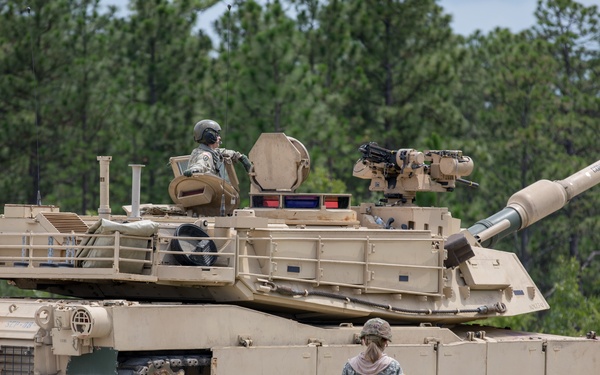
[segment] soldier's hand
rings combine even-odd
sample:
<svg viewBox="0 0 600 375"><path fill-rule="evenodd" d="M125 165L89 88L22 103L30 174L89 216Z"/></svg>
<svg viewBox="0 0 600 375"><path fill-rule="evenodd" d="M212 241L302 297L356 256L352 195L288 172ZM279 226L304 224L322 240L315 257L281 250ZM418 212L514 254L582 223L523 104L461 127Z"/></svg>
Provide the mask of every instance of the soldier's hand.
<svg viewBox="0 0 600 375"><path fill-rule="evenodd" d="M183 172L183 175L187 177L191 177L193 173L197 172L197 171L192 169L188 169Z"/></svg>
<svg viewBox="0 0 600 375"><path fill-rule="evenodd" d="M246 155L242 155L242 156L240 159L240 161L244 167L247 172L251 172L250 171L252 167L252 164Z"/></svg>

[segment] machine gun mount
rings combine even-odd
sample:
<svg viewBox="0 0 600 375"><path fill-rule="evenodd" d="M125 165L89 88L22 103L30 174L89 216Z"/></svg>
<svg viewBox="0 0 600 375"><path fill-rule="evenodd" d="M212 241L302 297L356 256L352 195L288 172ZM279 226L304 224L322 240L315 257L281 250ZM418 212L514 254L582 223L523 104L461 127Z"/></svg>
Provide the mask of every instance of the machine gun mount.
<svg viewBox="0 0 600 375"><path fill-rule="evenodd" d="M417 192L453 192L457 181L477 188L477 183L465 180L461 177L467 176L472 172L474 164L471 158L463 155L461 150L434 150L418 151L414 149L406 149L390 150L379 146L374 142L370 142L359 147L359 151L363 154L354 166L353 173L355 177L372 180L369 189L373 191L383 191L387 205L413 205Z"/></svg>

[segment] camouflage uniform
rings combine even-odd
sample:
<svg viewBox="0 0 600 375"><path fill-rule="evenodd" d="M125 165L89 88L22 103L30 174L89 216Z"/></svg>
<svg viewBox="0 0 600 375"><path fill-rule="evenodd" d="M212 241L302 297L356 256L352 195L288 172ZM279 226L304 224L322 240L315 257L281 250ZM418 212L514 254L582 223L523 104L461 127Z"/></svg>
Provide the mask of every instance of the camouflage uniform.
<svg viewBox="0 0 600 375"><path fill-rule="evenodd" d="M402 369L398 361L394 360L383 370L376 375L402 375L403 373ZM360 374L353 369L350 363L346 363L341 375L372 375L370 374Z"/></svg>
<svg viewBox="0 0 600 375"><path fill-rule="evenodd" d="M342 372L342 375L402 375L403 371L398 361L382 353L377 361L372 362L366 357L364 351L358 355L348 360ZM378 338L391 342L392 336L391 328L388 322L379 318L372 318L367 321L363 327L360 336L361 340L367 337L371 339Z"/></svg>
<svg viewBox="0 0 600 375"><path fill-rule="evenodd" d="M190 160L188 165L188 169L198 173L210 173L218 176L222 178L227 179L223 158L223 156L229 156L234 162L239 160L244 155L239 152L222 148L212 149L207 145L201 143L199 146L192 151Z"/></svg>

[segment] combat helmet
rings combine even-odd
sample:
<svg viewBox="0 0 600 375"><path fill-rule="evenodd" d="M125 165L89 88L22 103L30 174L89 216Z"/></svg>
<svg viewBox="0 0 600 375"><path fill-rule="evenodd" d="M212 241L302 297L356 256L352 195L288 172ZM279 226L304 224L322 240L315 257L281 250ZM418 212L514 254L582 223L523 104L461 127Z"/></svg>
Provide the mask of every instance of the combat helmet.
<svg viewBox="0 0 600 375"><path fill-rule="evenodd" d="M370 336L372 335L376 336L381 337L391 342L392 336L390 324L386 321L380 318L372 318L367 321L364 325L362 330L360 334L361 339L366 336Z"/></svg>
<svg viewBox="0 0 600 375"><path fill-rule="evenodd" d="M216 142L221 129L220 125L215 121L209 119L205 119L196 123L194 127L194 140L199 143L212 144Z"/></svg>

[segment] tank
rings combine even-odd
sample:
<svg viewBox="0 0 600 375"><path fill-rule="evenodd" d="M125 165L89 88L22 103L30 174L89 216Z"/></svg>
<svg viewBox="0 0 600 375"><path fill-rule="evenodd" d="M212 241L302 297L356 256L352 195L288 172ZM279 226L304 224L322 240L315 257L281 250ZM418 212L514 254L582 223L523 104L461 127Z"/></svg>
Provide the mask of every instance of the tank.
<svg viewBox="0 0 600 375"><path fill-rule="evenodd" d="M301 142L282 133L263 133L247 156L251 160L249 206L240 209L240 187L232 161L226 159L227 179L205 174L183 175L190 156L171 157L173 177L168 189L172 204L142 204L139 192L143 165L132 165L132 200L118 215L110 212L110 156L99 156L100 204L96 217L62 211L56 206L7 204L0 219L0 278L19 288L46 291L64 298L5 298L0 301L0 369L2 374L229 374L340 374L346 360L362 351L359 338L362 323L375 316L391 322L393 339L385 353L398 359L406 374L532 374L595 373L600 359L600 343L593 330L585 338L513 331L472 324L481 319L526 314L550 308L547 302L515 254L490 248L502 237L529 226L565 206L572 198L600 183L600 160L561 181L541 180L514 194L503 210L467 228L444 207L420 207L415 204L416 192L451 192L460 184L475 185L466 179L474 169L474 161L459 150L389 150L372 143L363 144L352 174L370 182L370 190L384 193L379 202L354 204L350 194L295 192L310 174L310 154Z"/></svg>

